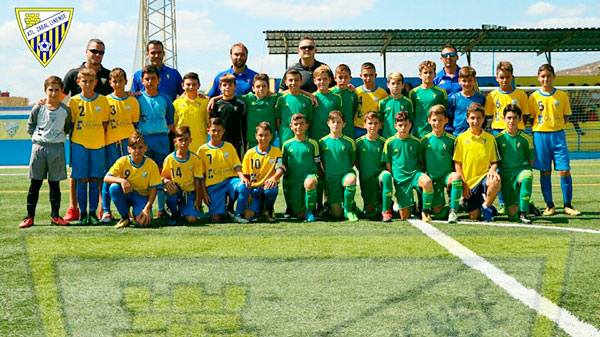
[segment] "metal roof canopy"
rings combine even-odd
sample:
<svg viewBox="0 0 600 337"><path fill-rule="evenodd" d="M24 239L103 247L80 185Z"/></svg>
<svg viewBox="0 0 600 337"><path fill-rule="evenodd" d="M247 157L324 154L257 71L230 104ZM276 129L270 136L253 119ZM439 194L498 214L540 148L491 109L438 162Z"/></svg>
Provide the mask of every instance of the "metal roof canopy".
<svg viewBox="0 0 600 337"><path fill-rule="evenodd" d="M288 61L288 55L296 51L299 40L303 37L308 36L315 40L319 53L380 53L384 60L384 74L386 63L386 52L439 52L444 45L449 44L454 45L461 54L466 54L469 66L472 52L534 52L538 55L544 53L549 64L551 62L551 52L565 52L600 51L600 28L531 29L511 29L490 25L483 25L482 29L398 29L376 30L272 30L264 31L270 54L286 54L286 69Z"/></svg>

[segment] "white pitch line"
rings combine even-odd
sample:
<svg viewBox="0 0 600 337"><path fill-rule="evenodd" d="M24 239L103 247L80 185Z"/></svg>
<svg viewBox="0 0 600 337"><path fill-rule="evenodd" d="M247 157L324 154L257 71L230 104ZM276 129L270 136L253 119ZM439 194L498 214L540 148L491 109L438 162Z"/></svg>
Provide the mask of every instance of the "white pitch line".
<svg viewBox="0 0 600 337"><path fill-rule="evenodd" d="M468 221L470 222L463 221L459 221L458 224L465 225L479 225L497 227L511 227L528 228L539 229L556 230L578 232L583 233L596 234L600 234L600 230L587 229L583 228L562 227L558 226L551 226L535 225L527 224L505 223L486 222ZM445 221L433 221L439 223L448 223Z"/></svg>
<svg viewBox="0 0 600 337"><path fill-rule="evenodd" d="M457 241L445 234L429 223L419 220L409 220L410 223L439 244L445 248L451 253L459 258L468 266L482 273L493 282L505 290L514 298L520 301L541 315L545 316L556 324L567 333L574 337L600 337L600 332L593 326L580 320L565 309L560 307L534 290L526 287L520 283L513 277L507 274Z"/></svg>
<svg viewBox="0 0 600 337"><path fill-rule="evenodd" d="M25 173L0 173L0 176L26 176L29 174Z"/></svg>

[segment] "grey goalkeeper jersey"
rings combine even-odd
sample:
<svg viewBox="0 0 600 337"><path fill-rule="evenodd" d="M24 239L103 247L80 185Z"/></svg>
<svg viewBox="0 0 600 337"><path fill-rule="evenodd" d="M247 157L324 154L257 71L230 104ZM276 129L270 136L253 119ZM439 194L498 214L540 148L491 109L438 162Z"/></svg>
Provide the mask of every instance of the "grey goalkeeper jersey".
<svg viewBox="0 0 600 337"><path fill-rule="evenodd" d="M28 120L27 127L27 131L32 137L32 141L36 143L64 143L66 139L66 135L71 131L71 113L69 107L62 103L60 103L57 109L53 110L44 105L36 105L33 107Z"/></svg>

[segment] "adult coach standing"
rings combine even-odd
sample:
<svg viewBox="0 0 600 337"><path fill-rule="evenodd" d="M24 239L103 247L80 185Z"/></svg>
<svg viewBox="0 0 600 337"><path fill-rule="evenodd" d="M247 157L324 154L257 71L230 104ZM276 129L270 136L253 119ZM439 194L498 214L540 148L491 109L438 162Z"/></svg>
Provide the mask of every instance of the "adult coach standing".
<svg viewBox="0 0 600 337"><path fill-rule="evenodd" d="M225 74L232 74L235 76L236 88L235 93L238 97L248 93L252 90L254 76L258 73L248 68L246 64L248 55L248 49L243 43L239 42L230 47L230 56L232 64L231 68L217 74L208 93L208 97L214 97L222 94L219 85L219 79Z"/></svg>
<svg viewBox="0 0 600 337"><path fill-rule="evenodd" d="M325 64L315 59L315 55L317 50L314 40L309 37L304 37L299 41L298 52L300 58L299 62L290 67L285 71L295 70L299 71L302 76L303 84L301 85L301 89L310 93L316 92L317 88L313 81L313 71L320 66ZM283 80L282 80L279 87L279 91L283 91L288 89ZM333 79L333 75L330 71L330 78ZM285 74L281 77L285 79ZM336 84L333 82L332 86Z"/></svg>
<svg viewBox="0 0 600 337"><path fill-rule="evenodd" d="M86 49L86 61L79 66L68 71L64 78L64 83L63 94L73 96L81 93L81 89L77 83L77 77L80 70L87 68L94 70L96 72L97 82L94 91L99 94L106 95L110 94L113 90L109 83L110 71L101 65L105 51L105 44L99 39L94 38L88 41ZM66 221L75 221L79 219L80 215L78 206L75 180L71 178L70 185L69 207L63 219Z"/></svg>
<svg viewBox="0 0 600 337"><path fill-rule="evenodd" d="M456 48L451 45L445 45L441 51L441 60L444 66L436 75L433 81L434 85L435 85L446 90L448 97L449 97L453 94L461 91L461 87L458 81L460 68L457 63L459 57Z"/></svg>
<svg viewBox="0 0 600 337"><path fill-rule="evenodd" d="M105 52L105 44L99 39L94 38L88 42L86 50L86 61L79 66L68 71L64 78L64 87L63 92L67 95L74 96L80 93L81 89L77 83L77 77L80 70L86 68L94 70L98 81L95 87L94 92L104 95L110 94L113 90L109 83L110 70L103 67L101 63Z"/></svg>
<svg viewBox="0 0 600 337"><path fill-rule="evenodd" d="M148 42L146 47L147 51L147 55L150 65L156 66L159 71L160 82L158 87L158 91L167 95L173 102L177 97L177 96L183 93L182 83L183 81L181 75L176 69L166 66L163 62L165 54L163 43L157 40L153 40ZM139 70L134 74L131 89L132 92L139 92L144 90L144 87L142 83L142 70Z"/></svg>

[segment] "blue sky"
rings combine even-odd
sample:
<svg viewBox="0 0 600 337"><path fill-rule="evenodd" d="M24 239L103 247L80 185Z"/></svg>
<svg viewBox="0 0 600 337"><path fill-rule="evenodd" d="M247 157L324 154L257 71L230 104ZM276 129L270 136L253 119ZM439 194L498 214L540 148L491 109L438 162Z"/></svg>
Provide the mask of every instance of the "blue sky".
<svg viewBox="0 0 600 337"><path fill-rule="evenodd" d="M284 70L285 60L283 55L268 55L264 31L280 29L416 29L439 28L479 28L483 23L525 28L600 27L600 2L583 0L542 2L509 0L500 2L484 1L428 1L426 7L420 1L366 0L311 0L293 1L271 0L177 0L178 67L181 73L192 71L198 72L205 90L215 74L230 66L229 47L240 40L250 49L248 64L254 71L265 72L274 77L280 77ZM0 3L0 91L10 91L12 96L22 96L36 99L43 95L43 80L50 75L64 76L67 71L85 60L85 45L90 38L95 37L105 41L107 48L103 63L106 68L123 67L129 74L133 69L133 59L136 41L139 2L135 0L105 1L87 0L79 1L13 0ZM65 42L55 59L44 69L28 49L19 31L14 12L14 7L74 7L74 20ZM387 56L387 71L400 71L406 76L416 76L418 62L429 59L439 62L439 54L414 54L394 53ZM373 61L380 71L378 76L384 76L382 58L377 54L359 54L347 55L317 54L317 58L333 66L343 62L349 64L355 75L363 61ZM545 58L534 54L505 54L495 53L494 61L508 60L514 63L516 75L532 75ZM553 53L553 63L558 70L600 60L600 53ZM480 75L490 76L493 68L491 54L472 54L472 64ZM459 59L459 65L466 65L466 57ZM290 63L295 62L297 55L290 55Z"/></svg>

